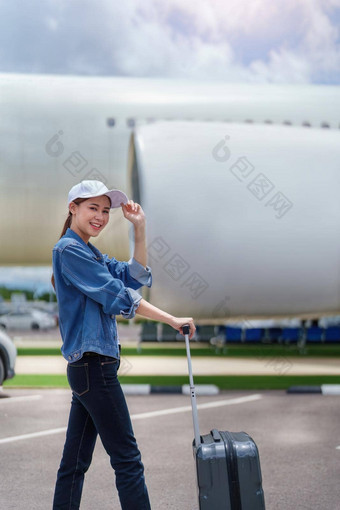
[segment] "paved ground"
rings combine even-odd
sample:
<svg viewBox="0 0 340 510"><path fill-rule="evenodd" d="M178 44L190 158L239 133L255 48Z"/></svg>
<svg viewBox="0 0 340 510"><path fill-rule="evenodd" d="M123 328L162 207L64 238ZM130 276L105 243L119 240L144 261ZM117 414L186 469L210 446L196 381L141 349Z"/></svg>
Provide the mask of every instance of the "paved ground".
<svg viewBox="0 0 340 510"><path fill-rule="evenodd" d="M316 395L289 395L280 391L259 392L255 400L238 400L255 393L234 391L223 393L215 397L199 397L198 404L215 403L217 407L199 408L200 429L204 433L214 427L234 431L245 430L255 439L259 448L267 510L339 510L340 491L339 487L340 471L340 397ZM12 398L0 398L0 496L1 508L8 510L46 510L51 508L55 478L63 445L71 393L67 390L12 390L5 390ZM197 510L195 475L191 444L193 436L189 397L178 395L152 395L140 397L127 397L137 439L142 453L153 510ZM81 510L106 510L119 508L113 480L113 474L106 454L98 440L91 468L87 474L83 494ZM48 434L22 438L22 434L33 434L48 430ZM59 429L56 433L52 434L50 429ZM167 414L158 412L166 410Z"/></svg>

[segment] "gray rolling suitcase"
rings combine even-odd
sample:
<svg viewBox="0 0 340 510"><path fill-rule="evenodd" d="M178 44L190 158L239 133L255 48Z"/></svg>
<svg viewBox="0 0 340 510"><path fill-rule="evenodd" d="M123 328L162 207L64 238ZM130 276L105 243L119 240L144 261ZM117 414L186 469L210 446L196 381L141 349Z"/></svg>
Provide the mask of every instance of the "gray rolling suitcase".
<svg viewBox="0 0 340 510"><path fill-rule="evenodd" d="M255 443L249 435L244 432L233 433L233 432L213 430L208 434L200 436L199 430L196 397L192 371L189 341L189 326L185 324L182 328L185 338L189 372L191 400L195 438L193 442L193 451L196 462L196 468L198 488L199 510L265 510L264 495L262 487L262 480L258 449Z"/></svg>

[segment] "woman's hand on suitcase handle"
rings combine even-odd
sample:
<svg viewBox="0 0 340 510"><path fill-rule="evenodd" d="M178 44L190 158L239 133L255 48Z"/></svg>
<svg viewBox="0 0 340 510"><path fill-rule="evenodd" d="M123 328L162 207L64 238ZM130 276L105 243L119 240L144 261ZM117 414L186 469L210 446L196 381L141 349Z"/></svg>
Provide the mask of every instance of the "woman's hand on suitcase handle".
<svg viewBox="0 0 340 510"><path fill-rule="evenodd" d="M143 317L162 322L168 324L184 336L182 328L185 324L189 324L189 340L194 336L196 329L194 322L192 317L175 317L160 309L156 307L142 298L136 310L136 314L140 315Z"/></svg>
<svg viewBox="0 0 340 510"><path fill-rule="evenodd" d="M186 317L177 318L179 317L174 317L170 324L173 328L177 330L184 336L182 328L183 325L188 324L190 329L189 338L190 339L193 337L196 330L196 328L194 324L193 318L189 317L190 318Z"/></svg>

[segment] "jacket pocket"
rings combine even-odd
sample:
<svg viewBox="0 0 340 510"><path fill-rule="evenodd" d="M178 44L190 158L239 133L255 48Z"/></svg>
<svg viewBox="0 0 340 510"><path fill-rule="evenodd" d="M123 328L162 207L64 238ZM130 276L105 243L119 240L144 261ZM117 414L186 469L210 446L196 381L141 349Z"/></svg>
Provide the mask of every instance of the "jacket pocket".
<svg viewBox="0 0 340 510"><path fill-rule="evenodd" d="M69 384L72 390L77 396L81 396L88 392L90 388L89 385L89 372L88 363L84 363L82 364L68 364L67 369L67 376Z"/></svg>

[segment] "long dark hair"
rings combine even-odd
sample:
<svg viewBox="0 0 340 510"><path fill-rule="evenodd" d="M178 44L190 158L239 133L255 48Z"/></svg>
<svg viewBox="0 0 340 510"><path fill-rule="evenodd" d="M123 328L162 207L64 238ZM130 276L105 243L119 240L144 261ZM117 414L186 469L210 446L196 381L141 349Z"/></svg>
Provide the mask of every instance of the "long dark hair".
<svg viewBox="0 0 340 510"><path fill-rule="evenodd" d="M71 227L72 221L72 213L69 211L67 218L65 222L60 236L59 239L66 233L67 229ZM86 198L78 198L72 201L77 205L78 205L87 200L89 200ZM51 282L54 289L55 289L55 284L54 275L52 272Z"/></svg>

